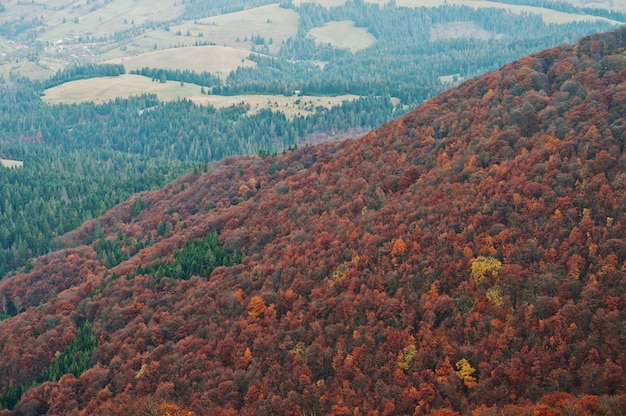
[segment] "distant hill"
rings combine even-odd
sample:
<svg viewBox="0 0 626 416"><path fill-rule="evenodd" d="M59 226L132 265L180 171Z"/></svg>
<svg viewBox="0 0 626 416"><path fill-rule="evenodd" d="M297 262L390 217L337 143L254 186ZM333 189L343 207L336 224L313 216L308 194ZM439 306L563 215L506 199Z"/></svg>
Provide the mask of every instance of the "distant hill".
<svg viewBox="0 0 626 416"><path fill-rule="evenodd" d="M141 193L58 240L65 248L33 260L25 271L1 280L0 363L0 404L9 409L0 414L218 414L222 415L467 414L623 414L626 410L626 159L623 148L626 131L626 28L526 57L448 91L361 138L289 150L275 156L232 158L202 167L157 191Z"/></svg>

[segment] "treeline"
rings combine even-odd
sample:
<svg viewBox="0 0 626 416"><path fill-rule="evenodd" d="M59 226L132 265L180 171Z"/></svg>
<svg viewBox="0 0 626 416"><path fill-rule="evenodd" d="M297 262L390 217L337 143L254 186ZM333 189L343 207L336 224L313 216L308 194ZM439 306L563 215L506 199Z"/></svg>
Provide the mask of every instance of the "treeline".
<svg viewBox="0 0 626 416"><path fill-rule="evenodd" d="M495 2L507 4L518 5L530 6L543 8L568 13L573 13L580 14L583 8L575 6L570 3L560 1L542 0L495 0Z"/></svg>
<svg viewBox="0 0 626 416"><path fill-rule="evenodd" d="M246 68L240 67L230 73L223 85L214 86L211 93L223 95L254 94L272 94L293 95L297 90L302 95L334 95L351 94L370 97L390 96L398 98L404 105L413 106L441 92L444 87L439 80L436 70L425 71L427 64L416 64L414 59L407 53L404 58L396 58L396 62L406 64L397 70L412 76L399 75L394 77L395 70L390 68L388 76L368 76L388 55L384 53L371 56L365 55L353 56L348 53L341 53L329 70L324 70L306 61L264 57L251 55L251 59L257 62L256 68ZM356 67L366 68L362 73L355 69L352 73L342 72L342 68L346 69L356 61ZM370 61L357 62L361 57ZM421 82L414 82L417 78Z"/></svg>
<svg viewBox="0 0 626 416"><path fill-rule="evenodd" d="M152 78L153 81L156 80L163 82L171 80L196 84L205 87L212 87L220 84L221 82L218 76L216 76L208 72L204 72L198 73L191 70L182 70L176 69L176 70L157 68L151 68L145 67L138 70L131 70L130 73L133 74L140 75Z"/></svg>
<svg viewBox="0 0 626 416"><path fill-rule="evenodd" d="M317 66L305 61L294 61L273 57L267 57L253 54L249 57L257 63L256 68L239 67L228 75L224 83L210 73L204 72L199 74L193 71L167 70L155 68L147 68L131 71L131 73L149 77L157 81L164 82L169 80L199 84L207 94L226 95L266 94L290 96L296 94L318 96L332 96L350 94L371 97L391 96L399 99L404 105L413 106L440 93L444 87L434 74L428 74L428 78L424 77L420 83L410 81L408 76L406 82L382 78L373 79L365 75L360 75L350 79L335 74L331 75L324 72ZM406 62L408 66L413 62Z"/></svg>
<svg viewBox="0 0 626 416"><path fill-rule="evenodd" d="M97 77L116 76L122 75L126 73L124 66L121 64L88 64L86 65L76 66L57 71L55 75L43 83L43 88L49 88L68 82L76 80L93 78Z"/></svg>
<svg viewBox="0 0 626 416"><path fill-rule="evenodd" d="M274 0L213 0L209 2L198 0L185 1L185 10L181 16L181 19L197 19L222 14L229 13L276 3Z"/></svg>
<svg viewBox="0 0 626 416"><path fill-rule="evenodd" d="M583 11L587 13L595 16L604 17L609 19L616 20L622 22L626 22L626 14L617 10L606 9L600 8L591 8L583 7Z"/></svg>

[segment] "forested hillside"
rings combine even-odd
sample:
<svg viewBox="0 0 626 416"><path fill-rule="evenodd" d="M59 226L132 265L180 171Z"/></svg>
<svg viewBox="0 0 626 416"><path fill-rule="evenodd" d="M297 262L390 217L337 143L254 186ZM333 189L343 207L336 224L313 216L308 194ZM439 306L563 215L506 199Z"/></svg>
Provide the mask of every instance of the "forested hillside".
<svg viewBox="0 0 626 416"><path fill-rule="evenodd" d="M48 106L39 101L37 84L6 93L0 107L5 117L0 122L0 156L25 161L22 169L0 169L0 277L24 263L34 255L44 254L54 247L53 238L74 229L85 221L94 218L135 193L160 187L182 174L207 161L218 160L233 154L268 154L307 142L334 139L367 131L364 126L379 125L394 113L394 107L389 99L364 98L306 116L298 116L291 120L281 113L263 110L254 115L243 116L246 110L242 105L219 110L212 107L196 105L188 101L161 103L153 96L145 96L97 105L91 104Z"/></svg>
<svg viewBox="0 0 626 416"><path fill-rule="evenodd" d="M626 239L626 205L624 135L626 131L626 28L528 56L446 92L359 139L305 147L265 157L230 158L203 166L156 191L140 193L56 241L64 248L33 260L30 270L0 280L3 319L0 326L0 401L6 414L220 414L224 415L361 414L566 414L620 415L626 413Z"/></svg>
<svg viewBox="0 0 626 416"><path fill-rule="evenodd" d="M224 43L219 32L192 38L174 28L205 18L270 3L262 0L251 2L185 2L184 14L160 21L126 22L123 30L101 35L81 36L81 21L106 21L102 27L117 27L121 22L109 22L112 3L98 4L90 8L71 7L72 35L52 43L43 35L57 24L67 28L52 11L39 4L11 4L9 12L0 16L0 62L7 71L0 79L0 157L25 162L21 170L0 170L0 278L22 267L30 268L29 259L56 249L55 238L98 216L135 193L156 189L197 166L232 155L270 155L297 146L356 136L398 116L448 87L441 76L455 82L486 72L529 53L611 28L626 17L616 12L574 8L564 3L549 2L548 6L565 12L587 14L591 20L549 24L536 14L517 14L497 8L479 9L455 5L407 8L358 1L327 8L312 3L280 5L298 17L297 32L278 45L270 36L246 32L242 26L239 40L229 46L245 49L257 66L221 74L185 69L144 68L134 71L156 81L197 83L198 94L299 94L319 96L353 93L362 98L329 109L307 103L304 96L298 104L308 107L309 113L290 117L280 112L269 99L267 107L253 113L245 101L224 109L196 105L188 99L165 103L152 94L98 104L88 103L53 106L42 104L41 96L47 88L86 78L114 77L127 72L122 64L102 64L100 55L115 47L126 51L146 36L170 34L177 41L168 47L173 54L178 47ZM349 21L376 39L370 47L353 52L328 43L316 42L310 31L338 21ZM50 78L39 81L28 80L19 69L23 62L48 69L50 62L67 59L69 65ZM456 23L474 28L457 36L433 35ZM4 21L21 13L26 13L16 22ZM598 16L611 17L615 22L592 19ZM86 60L79 56L87 51L95 55Z"/></svg>
<svg viewBox="0 0 626 416"><path fill-rule="evenodd" d="M412 8L348 0L345 4L328 8L312 2L294 6L285 2L282 7L293 7L300 17L298 33L285 41L277 54L271 54L269 48L270 39L256 38L251 50L262 54L250 57L258 63L255 68L240 68L229 75L224 84L212 84L213 92L219 94L257 93L268 92L280 94L298 89L304 94L342 94L347 92L367 96L390 96L399 98L403 104L411 108L442 91L440 76L453 75L465 79L496 69L504 63L544 48L577 39L588 34L611 29L613 24L606 21L575 21L559 24L547 24L539 15L531 13L520 15L498 8L477 9L467 6L416 7ZM365 29L376 39L374 44L355 53L328 43L318 43L310 34L310 30L337 21L353 21L356 27ZM482 37L470 30L455 36L433 37L433 29L459 22L473 22L486 34ZM576 9L564 3L550 2L555 7L560 5L573 13ZM626 22L626 15L615 13L616 22ZM319 68L319 62L327 63Z"/></svg>

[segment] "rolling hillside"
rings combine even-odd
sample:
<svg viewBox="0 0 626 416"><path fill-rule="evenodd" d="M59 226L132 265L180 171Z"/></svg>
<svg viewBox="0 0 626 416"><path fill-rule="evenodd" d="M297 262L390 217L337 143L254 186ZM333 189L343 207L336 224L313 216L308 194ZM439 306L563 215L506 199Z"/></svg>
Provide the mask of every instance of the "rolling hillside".
<svg viewBox="0 0 626 416"><path fill-rule="evenodd" d="M446 92L360 138L290 150L276 156L233 158L204 166L157 191L141 193L59 239L63 249L33 260L26 270L0 281L0 311L0 401L6 414L217 414L222 415L469 414L623 414L626 410L626 239L626 182L624 142L626 131L626 28L528 56Z"/></svg>

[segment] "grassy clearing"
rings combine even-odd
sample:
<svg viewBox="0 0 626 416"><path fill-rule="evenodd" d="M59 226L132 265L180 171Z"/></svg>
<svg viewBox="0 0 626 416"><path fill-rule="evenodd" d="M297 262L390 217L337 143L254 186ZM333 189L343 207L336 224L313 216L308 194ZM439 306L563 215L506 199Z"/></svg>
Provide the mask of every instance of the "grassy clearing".
<svg viewBox="0 0 626 416"><path fill-rule="evenodd" d="M294 10L282 8L277 4L202 19L196 22L188 22L179 26L172 27L170 31L179 31L182 35L201 36L205 40L219 45L223 45L250 50L253 45L252 36L259 36L265 39L272 53L277 52L281 42L297 33L299 16ZM270 38L273 42L269 44Z"/></svg>
<svg viewBox="0 0 626 416"><path fill-rule="evenodd" d="M169 81L164 83L154 82L148 77L127 74L117 77L104 77L73 81L46 90L42 98L44 102L51 104L90 102L104 102L118 98L126 98L147 93L154 93L163 101L168 101L192 97L200 94L200 86L193 84L185 84L175 81Z"/></svg>
<svg viewBox="0 0 626 416"><path fill-rule="evenodd" d="M0 23L1 23L19 20L22 15L26 18L31 18L40 15L44 9L42 4L34 4L30 2L24 2L24 4L18 3L18 0L4 0L0 2L5 6L5 11L0 14ZM51 0L45 2L47 3L46 8L50 7L51 9L60 7L63 3L67 3L67 1L59 0ZM44 15L47 16L51 14L50 11Z"/></svg>
<svg viewBox="0 0 626 416"><path fill-rule="evenodd" d="M158 49L192 46L199 44L211 44L239 49L249 52L253 45L252 36L259 36L265 39L271 53L278 52L281 42L297 33L299 16L294 10L281 8L276 4L187 22L179 25L171 26L168 31L161 29L148 32L129 43L103 54L103 59L109 59L135 55Z"/></svg>
<svg viewBox="0 0 626 416"><path fill-rule="evenodd" d="M66 64L62 59L42 58L37 63L26 60L21 60L16 63L12 61L0 66L0 76L7 80L11 78L10 74L17 75L31 79L38 80L43 80L51 77L60 69L65 68Z"/></svg>
<svg viewBox="0 0 626 416"><path fill-rule="evenodd" d="M200 94L201 87L194 84L171 81L164 83L154 82L149 78L141 76L128 74L117 77L107 77L73 81L46 90L41 100L49 104L66 104L86 102L104 102L118 98L124 98L140 95L144 93L155 93L161 101L172 101L182 99L189 99L200 105L211 105L217 108L228 107L234 105L244 105L249 108L248 113L253 114L263 109L282 112L290 118L296 115L305 115L313 113L320 107L329 108L360 97L353 95L346 95L329 97L317 96L248 95L226 96Z"/></svg>
<svg viewBox="0 0 626 416"><path fill-rule="evenodd" d="M22 76L31 79L45 79L53 76L58 68L49 66L43 63L37 64L30 61L20 60L18 63L10 62L0 66L0 75L6 80L10 79L11 75L10 74Z"/></svg>
<svg viewBox="0 0 626 416"><path fill-rule="evenodd" d="M170 19L181 14L184 9L183 5L176 5L175 0L112 0L108 5L100 2L88 5L80 1L73 1L71 6L66 4L62 10L59 6L45 21L49 29L39 36L43 41L54 41L72 34L88 36L107 36L119 31L130 29L133 24L138 25L150 21L161 21ZM46 11L51 7L46 5Z"/></svg>
<svg viewBox="0 0 626 416"><path fill-rule="evenodd" d="M366 28L356 28L353 21L345 20L347 21L340 21L330 22L322 27L318 28L314 28L309 31L308 36L312 37L317 44L328 43L337 48L350 50L353 53L357 51L368 47L375 43L376 39L373 35L368 32Z"/></svg>
<svg viewBox="0 0 626 416"><path fill-rule="evenodd" d="M14 21L22 19L29 20L36 17L43 17L45 24L37 36L44 41L53 41L64 38L70 34L88 36L106 36L130 28L133 22L137 25L150 21L160 21L172 19L183 12L184 6L173 0L112 0L108 2L87 2L83 0L68 0L22 1L1 1L7 10L0 14L0 22Z"/></svg>
<svg viewBox="0 0 626 416"><path fill-rule="evenodd" d="M0 166L7 168L15 168L22 167L24 162L20 161L4 159L0 159Z"/></svg>
<svg viewBox="0 0 626 416"><path fill-rule="evenodd" d="M439 80L442 84L451 86L460 84L464 80L458 72L457 74L447 75L438 77Z"/></svg>
<svg viewBox="0 0 626 416"><path fill-rule="evenodd" d="M109 63L119 63L123 64L127 71L147 67L151 68L178 69L182 70L186 69L198 72L210 72L216 74L220 73L227 74L239 67L254 67L256 63L247 59L250 53L244 50L227 47L217 46L201 46L197 47L186 47L154 51L131 57L121 58L110 60Z"/></svg>
<svg viewBox="0 0 626 416"><path fill-rule="evenodd" d="M320 96L294 96L270 95L249 95L229 96L210 95L206 96L194 97L193 101L199 104L210 104L217 108L228 107L234 105L249 105L248 113L253 114L263 109L270 109L273 111L284 113L288 118L292 118L297 115L304 116L316 112L318 107L329 108L339 105L345 101L351 101L359 98L359 96L353 95L345 95L328 97Z"/></svg>

